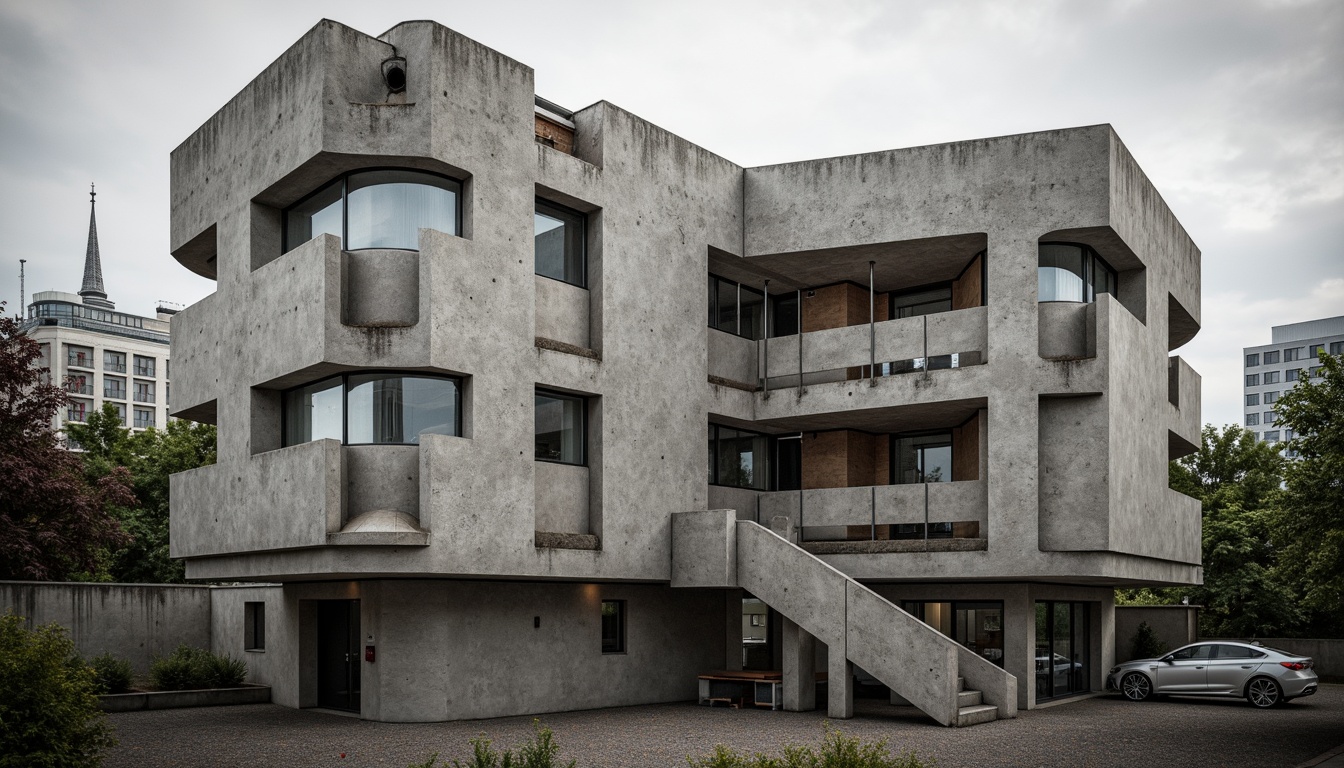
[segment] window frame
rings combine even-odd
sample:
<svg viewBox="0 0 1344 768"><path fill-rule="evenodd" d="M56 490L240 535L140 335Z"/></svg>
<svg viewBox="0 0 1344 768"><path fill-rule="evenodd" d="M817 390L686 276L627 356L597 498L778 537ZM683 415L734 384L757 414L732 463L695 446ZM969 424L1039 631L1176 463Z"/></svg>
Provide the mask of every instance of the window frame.
<svg viewBox="0 0 1344 768"><path fill-rule="evenodd" d="M1253 374L1245 374L1245 387L1260 386L1260 374L1257 373Z"/></svg>
<svg viewBox="0 0 1344 768"><path fill-rule="evenodd" d="M578 218L580 231L579 242L580 246L579 263L580 282L576 283L565 279L543 274L536 271L535 256L535 234L534 238L534 273L538 276L587 290L588 284L589 255L588 250L588 214L573 208L537 196L534 200L534 223L537 212L549 215L537 209L543 206L553 209L562 214L568 214Z"/></svg>
<svg viewBox="0 0 1344 768"><path fill-rule="evenodd" d="M735 329L729 330L719 327L717 323L708 322L708 328L731 334L746 339L756 341L767 338L774 338L767 326L767 320L772 324L775 320L775 313L770 310L764 290L758 290L739 281L710 272L707 276L707 321L716 320L719 313L718 294L719 281L731 285L735 288L733 309ZM743 324L742 299L744 291L761 297L762 311L760 326L755 334L743 334ZM781 301L777 297L785 294L778 294L769 296L769 302ZM796 313L801 327L801 304Z"/></svg>
<svg viewBox="0 0 1344 768"><path fill-rule="evenodd" d="M627 633L628 616L627 609L627 599L602 599L599 604L599 630L600 646L602 655L623 655L628 652ZM615 612L617 628L617 636L615 640L615 647L608 649L604 617L605 605L615 605Z"/></svg>
<svg viewBox="0 0 1344 768"><path fill-rule="evenodd" d="M1111 294L1118 302L1119 272L1104 259L1095 248L1088 244L1079 242L1050 240L1037 242L1038 264L1038 288L1037 303L1050 303L1057 302L1090 304L1096 301L1096 276L1095 265L1100 264L1110 278L1111 290L1101 292ZM1079 302L1071 299L1041 299L1039 289L1040 253L1044 246L1065 246L1081 248L1083 254L1082 273L1083 291L1083 300Z"/></svg>
<svg viewBox="0 0 1344 768"><path fill-rule="evenodd" d="M1281 354L1282 350L1268 350L1263 353L1263 365L1279 364L1282 356ZM1283 360L1283 362L1288 362L1287 360Z"/></svg>
<svg viewBox="0 0 1344 768"><path fill-rule="evenodd" d="M924 478L923 469L918 470L921 478L920 482L906 483L899 480L901 476L899 464L899 441L903 439L946 435L949 452L949 475L954 474L955 458L955 435L953 426L945 429L923 430L911 432L892 433L889 438L889 456L888 479L888 485L925 485L931 483ZM956 477L950 476L946 480L932 481L936 483L947 483L956 482ZM915 448L916 456L923 446ZM939 445L930 447L943 447Z"/></svg>
<svg viewBox="0 0 1344 768"><path fill-rule="evenodd" d="M349 238L348 215L349 177L367 173L389 171L414 173L437 177L454 183L458 186L454 196L454 227L456 231L452 236L462 237L463 219L463 197L467 181L441 172L397 166L370 166L347 171L336 175L319 184L310 192L282 209L281 220L280 255L284 255L304 243L289 244L289 216L291 211L320 194L336 182L340 182L341 222L341 250L398 250L419 253L419 249L380 248L376 249L347 249Z"/></svg>
<svg viewBox="0 0 1344 768"><path fill-rule="evenodd" d="M1245 356L1245 368L1260 367L1260 353L1250 353Z"/></svg>
<svg viewBox="0 0 1344 768"><path fill-rule="evenodd" d="M589 451L588 438L589 416L589 397L579 394L575 394L537 386L534 390L534 408L533 412L534 420L534 452L533 457L534 461L570 466L588 467ZM559 400L576 401L580 403L580 422L578 429L580 440L580 460L576 462L557 459L540 458L535 455L536 421L536 407L535 400L536 396L547 397Z"/></svg>
<svg viewBox="0 0 1344 768"><path fill-rule="evenodd" d="M286 448L311 443L312 439L296 443L287 442L290 415L286 403L289 393L336 379L341 379L341 446L370 446L417 446L421 443L391 442L349 443L349 380L350 376L372 375L440 379L453 381L455 385L455 433L451 436L462 437L463 427L463 393L465 377L449 374L401 369L357 369L317 379L280 391L281 431L281 447Z"/></svg>
<svg viewBox="0 0 1344 768"><path fill-rule="evenodd" d="M761 492L776 491L778 483L778 459L777 452L779 439L799 439L796 434L774 435L758 431L710 422L708 426L710 433L707 442L713 446L707 457L711 473L708 485L715 487L737 488ZM721 438L718 432L722 429L729 429L756 437L766 438L766 465L763 469L763 488L723 483L720 471L720 450ZM753 477L756 469L753 465Z"/></svg>

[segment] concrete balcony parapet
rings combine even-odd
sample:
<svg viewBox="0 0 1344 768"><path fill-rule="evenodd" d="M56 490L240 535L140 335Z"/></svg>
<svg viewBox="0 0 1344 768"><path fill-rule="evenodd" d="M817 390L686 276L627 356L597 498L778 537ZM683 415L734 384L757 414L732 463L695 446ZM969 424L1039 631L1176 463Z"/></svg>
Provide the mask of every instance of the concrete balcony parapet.
<svg viewBox="0 0 1344 768"><path fill-rule="evenodd" d="M907 524L976 523L977 535L972 538L984 538L988 520L987 483L983 479L942 483L865 486L760 493L759 516L764 523L778 516L788 517L796 527L823 528L882 526Z"/></svg>

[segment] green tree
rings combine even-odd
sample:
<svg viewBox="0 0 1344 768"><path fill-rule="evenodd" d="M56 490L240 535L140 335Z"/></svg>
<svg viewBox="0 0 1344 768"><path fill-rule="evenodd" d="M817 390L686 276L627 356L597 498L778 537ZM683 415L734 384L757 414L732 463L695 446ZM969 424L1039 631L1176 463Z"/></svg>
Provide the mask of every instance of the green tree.
<svg viewBox="0 0 1344 768"><path fill-rule="evenodd" d="M1206 424L1199 451L1170 463L1170 487L1202 501L1202 550L1204 585L1192 588L1120 590L1116 600L1127 604L1179 603L1184 597L1205 607L1200 616L1200 633L1206 636L1269 636L1291 632L1301 624L1305 615L1280 567L1272 536L1277 519L1276 504L1285 464L1276 447L1256 440L1253 434L1233 424L1220 430Z"/></svg>
<svg viewBox="0 0 1344 768"><path fill-rule="evenodd" d="M1305 609L1312 614L1312 634L1338 638L1344 631L1344 356L1320 354L1321 376L1301 381L1283 395L1276 405L1281 425L1294 432L1286 447L1295 457L1284 470L1285 484L1275 522L1275 540L1279 547L1281 567Z"/></svg>
<svg viewBox="0 0 1344 768"><path fill-rule="evenodd" d="M100 709L94 670L81 661L63 627L51 623L29 631L20 616L0 615L0 768L16 768L34 766L98 766L104 752L116 743Z"/></svg>
<svg viewBox="0 0 1344 768"><path fill-rule="evenodd" d="M124 468L133 479L134 501L116 510L116 515L133 540L126 545L107 550L102 557L100 576L114 581L148 583L179 583L185 580L182 563L169 557L169 475L214 463L216 458L216 430L214 426L179 420L170 420L163 430L152 429L133 433L124 426L115 407L108 404L99 412L89 415L84 425L71 424L66 430L84 449L85 469L90 478L97 479Z"/></svg>
<svg viewBox="0 0 1344 768"><path fill-rule="evenodd" d="M42 381L48 370L37 366L41 354L39 344L20 332L17 320L0 316L0 579L63 580L79 572L97 570L99 552L123 545L127 540L111 510L133 502L126 470L111 470L92 481L83 473L80 458L62 447L51 427L53 415L70 401L64 389Z"/></svg>

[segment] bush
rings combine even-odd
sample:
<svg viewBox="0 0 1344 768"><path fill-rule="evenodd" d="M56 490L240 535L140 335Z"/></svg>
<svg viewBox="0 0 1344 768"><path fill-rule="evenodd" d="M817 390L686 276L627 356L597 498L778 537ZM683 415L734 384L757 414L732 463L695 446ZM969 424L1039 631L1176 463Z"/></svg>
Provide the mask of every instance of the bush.
<svg viewBox="0 0 1344 768"><path fill-rule="evenodd" d="M133 672L130 663L114 656L110 653L105 653L90 659L89 666L93 669L96 683L101 693L108 694L123 693L130 689Z"/></svg>
<svg viewBox="0 0 1344 768"><path fill-rule="evenodd" d="M535 734L532 740L521 745L516 752L511 750L495 751L490 740L483 735L470 740L473 750L473 757L466 764L454 759L450 768L558 768L575 768L576 761L560 764L556 762L559 749L554 740L552 730L533 719ZM439 754L435 753L422 763L413 764L407 768L449 768L448 763L436 762Z"/></svg>
<svg viewBox="0 0 1344 768"><path fill-rule="evenodd" d="M1132 647L1133 659L1155 658L1161 656L1167 649L1166 644L1159 640L1150 626L1145 622L1140 622L1132 639Z"/></svg>
<svg viewBox="0 0 1344 768"><path fill-rule="evenodd" d="M236 687L242 684L247 674L246 663L226 655L218 655L206 650L180 645L170 656L155 659L151 666L150 673L154 685L160 690L183 690L213 688Z"/></svg>
<svg viewBox="0 0 1344 768"><path fill-rule="evenodd" d="M887 745L887 739L865 744L857 737L849 737L831 728L828 722L823 727L825 736L818 752L807 746L784 745L782 757L774 757L758 753L748 756L723 745L716 745L713 753L701 758L687 757L690 768L930 768L934 763L923 761L912 752L892 756Z"/></svg>
<svg viewBox="0 0 1344 768"><path fill-rule="evenodd" d="M21 617L5 614L0 622L0 768L17 768L21 766L95 766L100 764L103 752L117 743L100 709L93 670L80 659L62 627L51 623L28 631Z"/></svg>

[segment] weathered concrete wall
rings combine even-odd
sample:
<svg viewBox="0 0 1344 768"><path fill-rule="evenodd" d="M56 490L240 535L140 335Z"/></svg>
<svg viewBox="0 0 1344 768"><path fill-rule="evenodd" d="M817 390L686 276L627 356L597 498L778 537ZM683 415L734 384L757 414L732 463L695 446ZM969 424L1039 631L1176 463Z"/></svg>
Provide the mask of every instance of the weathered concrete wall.
<svg viewBox="0 0 1344 768"><path fill-rule="evenodd" d="M1198 633L1198 618L1199 606L1117 606L1115 608L1115 630L1114 641L1117 664L1133 659L1133 641L1140 623L1147 623L1159 641L1165 645L1165 651L1171 651L1199 640Z"/></svg>
<svg viewBox="0 0 1344 768"><path fill-rule="evenodd" d="M0 613L12 613L25 617L30 627L53 622L66 627L79 653L86 658L108 652L129 662L137 674L146 675L154 657L167 655L180 644L201 648L211 648L211 589L203 586L17 582L0 582Z"/></svg>

